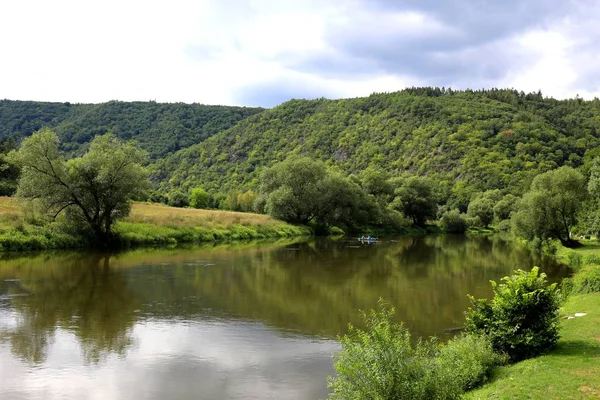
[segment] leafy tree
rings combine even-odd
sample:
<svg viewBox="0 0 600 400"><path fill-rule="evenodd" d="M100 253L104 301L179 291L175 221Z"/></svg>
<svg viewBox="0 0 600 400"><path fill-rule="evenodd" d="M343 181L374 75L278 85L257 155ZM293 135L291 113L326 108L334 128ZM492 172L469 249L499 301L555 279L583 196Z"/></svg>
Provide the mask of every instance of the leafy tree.
<svg viewBox="0 0 600 400"><path fill-rule="evenodd" d="M512 219L513 228L517 234L529 240L537 239L542 240L553 238L559 239L563 244L571 245L570 228L577 224L578 215L587 194L585 183L585 179L582 174L570 167L563 167L538 175L533 181L529 190L520 202L518 211L514 215Z"/></svg>
<svg viewBox="0 0 600 400"><path fill-rule="evenodd" d="M515 196L511 194L507 194L509 195L504 196L501 200L497 202L493 209L494 215L494 219L498 222L504 221L510 219L511 214L515 210L517 203L519 199Z"/></svg>
<svg viewBox="0 0 600 400"><path fill-rule="evenodd" d="M457 210L451 210L444 213L441 218L439 223L440 227L444 232L451 233L462 233L466 232L468 228L468 224L464 214L462 214Z"/></svg>
<svg viewBox="0 0 600 400"><path fill-rule="evenodd" d="M485 228L493 221L494 215L494 202L489 198L482 196L475 199L469 203L467 214L469 217L474 218L478 217Z"/></svg>
<svg viewBox="0 0 600 400"><path fill-rule="evenodd" d="M413 220L413 223L418 226L424 226L428 218L435 218L437 211L437 200L435 197L432 184L428 179L420 177L409 177L396 191L396 196L391 206Z"/></svg>
<svg viewBox="0 0 600 400"><path fill-rule="evenodd" d="M196 188L191 191L189 203L191 207L198 209L205 209L209 207L210 199L210 194L201 188Z"/></svg>
<svg viewBox="0 0 600 400"><path fill-rule="evenodd" d="M18 167L14 164L10 163L6 155L12 150L16 149L16 142L11 138L7 140L0 140L0 196L11 196L16 190L18 177L20 172Z"/></svg>
<svg viewBox="0 0 600 400"><path fill-rule="evenodd" d="M514 275L502 279L503 283L499 284L492 282L494 296L491 300L470 298L472 306L467 313L466 327L468 331L474 334L484 334L489 337L495 350L508 355L511 361L515 362L544 353L555 346L559 337L559 316L560 296L555 284L548 285L545 274L539 274L539 269L535 266L529 273L519 269Z"/></svg>
<svg viewBox="0 0 600 400"><path fill-rule="evenodd" d="M176 190L168 195L168 205L174 207L187 207L189 204L189 196L181 190Z"/></svg>
<svg viewBox="0 0 600 400"><path fill-rule="evenodd" d="M313 221L322 226L341 224L348 226L366 222L367 216L361 205L365 203L364 193L358 185L340 175L327 169L324 164L306 157L293 156L263 172L261 179L261 194L266 198L265 211L278 219L294 223L307 224Z"/></svg>
<svg viewBox="0 0 600 400"><path fill-rule="evenodd" d="M110 134L95 137L88 150L83 156L66 161L59 149L59 140L56 134L48 129L43 129L24 140L19 150L10 154L10 160L19 166L22 171L17 193L20 197L28 199L39 199L47 211L55 218L64 210L67 218L80 225L87 226L94 237L99 243L106 244L110 242L113 236L112 229L114 222L129 215L131 199L147 186L146 170L140 165L145 159L145 154L130 143L125 143Z"/></svg>

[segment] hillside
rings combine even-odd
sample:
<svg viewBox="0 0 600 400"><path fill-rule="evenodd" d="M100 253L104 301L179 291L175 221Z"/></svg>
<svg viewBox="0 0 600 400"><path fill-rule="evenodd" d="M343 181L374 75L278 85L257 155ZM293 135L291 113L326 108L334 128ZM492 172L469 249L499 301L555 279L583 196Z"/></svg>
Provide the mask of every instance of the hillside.
<svg viewBox="0 0 600 400"><path fill-rule="evenodd" d="M376 94L363 98L332 100L293 100L249 118L201 143L171 154L154 166L154 179L165 193L177 187L187 188L200 186L215 192L256 188L261 168L282 160L290 154L300 153L323 160L349 173L356 173L372 165L396 175L406 173L430 176L439 182L439 188L449 196L466 200L474 191L501 188L520 195L536 174L564 165L578 167L598 153L600 125L600 100L585 101L581 99L559 100L543 97L541 93L526 94L512 90L470 91L455 91L436 88L415 88L393 93Z"/></svg>
<svg viewBox="0 0 600 400"><path fill-rule="evenodd" d="M30 135L44 126L51 126L59 136L65 150L77 153L82 145L90 141L93 136L111 131L120 138L136 140L140 146L149 152L151 158L159 158L169 153L198 143L218 132L231 127L241 120L262 111L258 108L201 105L197 104L142 102L126 102L114 101L98 104L48 103L41 102L0 100L0 141L12 138L17 140Z"/></svg>

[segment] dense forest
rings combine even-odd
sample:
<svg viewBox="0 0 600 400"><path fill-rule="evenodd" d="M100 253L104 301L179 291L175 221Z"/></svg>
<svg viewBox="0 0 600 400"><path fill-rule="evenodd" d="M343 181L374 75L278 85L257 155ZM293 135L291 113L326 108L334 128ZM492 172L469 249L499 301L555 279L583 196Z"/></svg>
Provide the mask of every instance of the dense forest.
<svg viewBox="0 0 600 400"><path fill-rule="evenodd" d="M110 132L124 140L133 139L154 159L201 142L216 133L228 129L241 120L262 111L258 108L201 105L197 104L142 102L128 102L114 101L98 104L46 103L41 102L0 100L0 140L12 139L19 141L44 127L51 127L59 136L64 150L73 153L81 153L83 146L91 141L94 136Z"/></svg>
<svg viewBox="0 0 600 400"><path fill-rule="evenodd" d="M257 188L260 170L296 153L318 159L349 174L357 174L371 166L395 176L410 174L430 177L437 182L445 197L466 204L474 193L492 189L502 189L518 195L523 193L537 174L565 165L578 168L600 153L597 148L600 143L600 100L586 101L581 99L559 100L543 97L541 93L526 94L512 90L456 91L434 88L415 88L393 93L374 94L364 98L333 100L293 100L244 120L228 130L217 134L206 141L174 153L155 164L154 180L164 192L201 186L209 191L244 190Z"/></svg>
<svg viewBox="0 0 600 400"><path fill-rule="evenodd" d="M151 187L141 199L183 206L265 212L291 222L324 226L425 226L427 220L439 219L447 231L464 231L464 224L486 227L493 222L508 221L519 199L532 187L538 191L528 197L531 211L541 207L542 192L554 190L551 178L532 186L535 176L563 167L572 168L558 173L555 177L575 176L585 182L600 166L594 159L600 155L600 99L586 101L580 98L561 100L544 97L541 92L527 94L513 90L456 91L443 88L409 88L398 92L374 94L363 98L332 100L291 100L271 109L174 104L112 102L95 105L0 101L0 153L5 153L41 127L49 127L59 136L61 149L66 155L81 155L93 137L109 132L121 139L132 139L149 153ZM3 194L14 190L17 170L6 163L0 154ZM567 240L562 227L555 227L553 235ZM573 195L584 201L586 193L574 191ZM595 215L589 225L600 226ZM471 221L461 221L466 212Z"/></svg>

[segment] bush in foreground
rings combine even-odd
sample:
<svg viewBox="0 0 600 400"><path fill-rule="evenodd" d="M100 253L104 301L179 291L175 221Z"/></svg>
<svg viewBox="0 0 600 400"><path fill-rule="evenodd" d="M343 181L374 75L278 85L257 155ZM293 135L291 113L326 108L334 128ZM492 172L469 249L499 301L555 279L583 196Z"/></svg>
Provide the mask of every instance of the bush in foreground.
<svg viewBox="0 0 600 400"><path fill-rule="evenodd" d="M440 345L433 339L426 341L419 341L412 345L409 332L401 325L392 322L393 308L389 308L380 300L380 311L372 311L368 314L362 313L367 328L363 330L351 326L347 335L339 338L342 348L336 359L334 366L338 373L336 377L329 377L329 387L333 389L329 399L459 399L464 390L484 382L497 358L486 338L463 336L452 341L446 346Z"/></svg>
<svg viewBox="0 0 600 400"><path fill-rule="evenodd" d="M559 309L560 295L555 284L548 285L545 274L539 274L539 268L535 267L529 272L519 270L513 275L502 279L503 283L499 284L492 282L494 296L491 300L483 299L476 299L470 296L472 306L467 312L466 328L468 332L488 336L496 352L506 354L512 362L523 360L543 353L553 348L556 344L559 337L558 329L559 323Z"/></svg>

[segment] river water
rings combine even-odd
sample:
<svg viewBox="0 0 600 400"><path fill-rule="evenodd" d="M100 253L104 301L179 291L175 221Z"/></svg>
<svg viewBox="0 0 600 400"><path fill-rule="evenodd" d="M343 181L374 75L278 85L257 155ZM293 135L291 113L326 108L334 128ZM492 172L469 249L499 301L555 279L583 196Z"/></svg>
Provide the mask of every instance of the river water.
<svg viewBox="0 0 600 400"><path fill-rule="evenodd" d="M497 280L517 268L528 269L538 264L554 282L567 275L567 270L549 260L535 259L527 250L496 238L467 238L461 236L393 237L371 245L349 240L317 240L230 244L188 248L135 250L116 254L53 252L22 256L4 255L0 259L0 399L315 399L327 397L326 377L333 374L332 357L340 348L334 337L347 331L348 323L361 326L358 310L375 308L380 297L395 306L397 321L403 321L414 337L439 336L442 340L449 337L448 330L463 325L468 293L483 298L491 295L489 280Z"/></svg>

